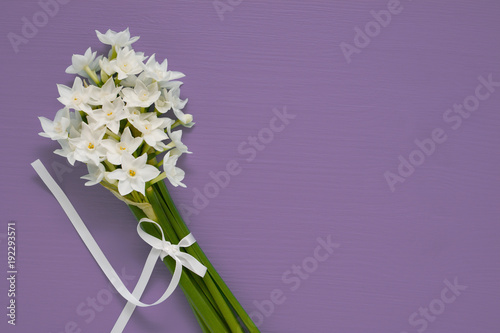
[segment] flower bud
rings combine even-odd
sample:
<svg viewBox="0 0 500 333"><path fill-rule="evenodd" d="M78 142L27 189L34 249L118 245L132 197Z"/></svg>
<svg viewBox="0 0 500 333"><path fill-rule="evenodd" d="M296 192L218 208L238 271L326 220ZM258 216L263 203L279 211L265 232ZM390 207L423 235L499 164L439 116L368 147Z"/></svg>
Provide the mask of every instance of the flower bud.
<svg viewBox="0 0 500 333"><path fill-rule="evenodd" d="M193 120L193 116L190 114L185 114L186 117L185 118L186 121L183 123L186 124L191 123Z"/></svg>

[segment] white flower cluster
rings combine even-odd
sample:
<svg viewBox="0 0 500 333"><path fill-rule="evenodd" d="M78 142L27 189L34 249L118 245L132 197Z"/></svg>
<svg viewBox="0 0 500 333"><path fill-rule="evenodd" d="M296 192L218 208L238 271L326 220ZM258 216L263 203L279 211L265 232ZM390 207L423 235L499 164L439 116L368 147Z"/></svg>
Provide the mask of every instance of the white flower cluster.
<svg viewBox="0 0 500 333"><path fill-rule="evenodd" d="M166 58L162 63L156 62L154 54L148 58L130 47L139 37L131 38L128 28L121 32L108 31L104 34L96 31L98 39L103 43L111 46L108 57L98 56L89 47L84 55L72 55L72 65L65 69L67 73L81 75L83 79L77 76L71 88L64 85L58 85L59 100L65 107L58 111L53 121L39 116L43 130L40 135L58 141L61 146L55 153L67 158L73 166L76 160L87 164L89 172L84 178L87 186L100 183L109 188L116 189L123 196L137 192L144 195L147 182L153 182L166 178L175 186L185 186L182 182L185 172L176 166L180 154L189 153L187 147L181 142L182 130L172 130L179 126L190 127L194 125L192 116L181 111L188 101L180 99L180 78L185 77L182 73L168 70ZM162 162L157 162L157 156L166 151ZM171 110L175 118L164 117ZM158 168L163 165L163 174Z"/></svg>

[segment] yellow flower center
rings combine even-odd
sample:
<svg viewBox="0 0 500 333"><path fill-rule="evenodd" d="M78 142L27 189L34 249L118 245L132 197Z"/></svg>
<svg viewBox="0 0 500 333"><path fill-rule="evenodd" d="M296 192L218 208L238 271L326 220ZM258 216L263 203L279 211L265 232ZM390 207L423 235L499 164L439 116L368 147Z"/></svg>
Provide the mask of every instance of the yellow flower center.
<svg viewBox="0 0 500 333"><path fill-rule="evenodd" d="M107 116L111 116L113 113L114 112L111 112L107 113Z"/></svg>
<svg viewBox="0 0 500 333"><path fill-rule="evenodd" d="M133 177L136 175L136 172L133 170L129 170L129 174L132 178Z"/></svg>
<svg viewBox="0 0 500 333"><path fill-rule="evenodd" d="M123 150L121 151L126 150L126 147L124 147L120 146L120 150Z"/></svg>
<svg viewBox="0 0 500 333"><path fill-rule="evenodd" d="M88 149L94 149L95 147L93 143L89 143L88 145Z"/></svg>

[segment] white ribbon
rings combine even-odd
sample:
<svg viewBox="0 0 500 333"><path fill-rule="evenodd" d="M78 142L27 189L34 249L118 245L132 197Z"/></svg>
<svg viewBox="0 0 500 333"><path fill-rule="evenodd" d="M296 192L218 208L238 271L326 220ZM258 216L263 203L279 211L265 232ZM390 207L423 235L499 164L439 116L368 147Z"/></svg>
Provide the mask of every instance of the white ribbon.
<svg viewBox="0 0 500 333"><path fill-rule="evenodd" d="M111 333L118 333L122 332L134 310L136 306L145 307L153 306L161 303L167 299L173 292L179 283L182 270L182 266L184 266L203 278L206 272L206 267L191 255L180 251L180 248L188 247L196 242L195 238L190 234L179 241L179 244L174 245L165 240L164 234L161 227L156 222L146 218L140 220L137 227L137 231L140 237L152 247L133 293L130 293L92 236L69 200L65 194L48 172L40 160L36 160L31 164L32 166L60 204L88 249L106 276L115 288L128 302L119 317ZM176 263L172 279L164 294L155 302L151 304L147 304L143 303L139 300L149 280L155 265L157 258L163 260L166 256L170 256L174 259ZM145 222L153 223L158 226L161 233L162 239L159 239L148 234L141 228L141 224Z"/></svg>

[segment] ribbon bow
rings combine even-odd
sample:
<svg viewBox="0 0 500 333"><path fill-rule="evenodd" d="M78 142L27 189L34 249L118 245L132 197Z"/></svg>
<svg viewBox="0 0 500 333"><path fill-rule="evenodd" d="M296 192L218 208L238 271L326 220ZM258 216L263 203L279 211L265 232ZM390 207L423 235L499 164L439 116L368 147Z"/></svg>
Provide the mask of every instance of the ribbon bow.
<svg viewBox="0 0 500 333"><path fill-rule="evenodd" d="M165 240L164 234L162 229L158 223L148 218L142 218L137 225L137 232L141 238L158 252L158 255L162 260L168 256L172 257L176 262L176 266L174 272L174 276L177 271L182 269L182 265L201 277L205 275L207 268L203 265L195 258L189 254L180 251L180 248L188 247L196 242L194 236L190 233L178 242L180 244L174 245ZM145 222L152 223L157 226L161 233L161 240L155 237L146 233L141 227L140 225ZM173 278L171 283L173 283L177 284Z"/></svg>

